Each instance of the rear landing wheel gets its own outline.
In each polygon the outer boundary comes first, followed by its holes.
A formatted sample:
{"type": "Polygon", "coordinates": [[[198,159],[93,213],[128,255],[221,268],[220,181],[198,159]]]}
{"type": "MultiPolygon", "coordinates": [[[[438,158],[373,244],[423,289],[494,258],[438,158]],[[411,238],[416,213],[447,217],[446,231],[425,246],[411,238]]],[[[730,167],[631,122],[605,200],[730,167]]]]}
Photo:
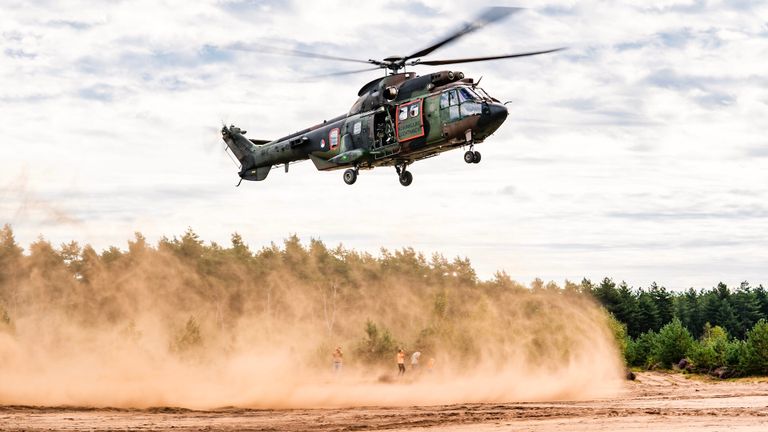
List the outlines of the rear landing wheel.
{"type": "Polygon", "coordinates": [[[355,183],[357,178],[357,172],[353,169],[348,169],[344,172],[343,176],[344,182],[349,185],[351,185],[355,183]]]}
{"type": "Polygon", "coordinates": [[[473,153],[474,158],[473,159],[473,163],[477,164],[478,163],[481,161],[481,155],[479,152],[475,151],[473,153]]]}
{"type": "Polygon", "coordinates": [[[403,171],[399,178],[400,184],[404,186],[408,186],[412,183],[413,179],[413,178],[412,174],[408,171],[403,171]]]}
{"type": "Polygon", "coordinates": [[[464,153],[464,161],[469,164],[472,163],[474,163],[475,157],[475,152],[474,152],[470,150],[464,153]]]}

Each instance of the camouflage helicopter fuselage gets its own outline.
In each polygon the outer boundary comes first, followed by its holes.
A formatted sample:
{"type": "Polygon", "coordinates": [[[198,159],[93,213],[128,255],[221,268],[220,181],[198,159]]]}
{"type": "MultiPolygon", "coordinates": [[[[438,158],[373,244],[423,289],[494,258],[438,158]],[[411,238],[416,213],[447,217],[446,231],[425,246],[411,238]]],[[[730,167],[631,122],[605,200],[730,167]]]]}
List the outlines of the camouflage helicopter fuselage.
{"type": "Polygon", "coordinates": [[[349,184],[354,183],[360,169],[369,169],[379,166],[395,166],[401,183],[406,186],[412,182],[412,175],[406,168],[411,163],[460,147],[469,146],[464,158],[467,163],[478,163],[481,155],[473,149],[474,144],[482,142],[499,128],[508,115],[506,107],[477,87],[473,80],[458,72],[444,71],[418,77],[413,73],[398,73],[379,78],[368,83],[358,93],[359,97],[348,113],[274,141],[247,139],[243,130],[233,126],[222,128],[222,138],[241,163],[240,178],[246,180],[264,181],[273,165],[285,165],[286,172],[290,162],[310,159],[319,171],[345,169],[344,180],[349,184]]]}

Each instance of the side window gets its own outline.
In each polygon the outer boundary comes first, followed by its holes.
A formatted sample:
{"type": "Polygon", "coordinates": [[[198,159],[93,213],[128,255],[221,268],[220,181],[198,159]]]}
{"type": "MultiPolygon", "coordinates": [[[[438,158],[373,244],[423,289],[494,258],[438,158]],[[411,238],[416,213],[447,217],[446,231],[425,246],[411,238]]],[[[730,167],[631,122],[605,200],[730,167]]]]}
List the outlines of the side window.
{"type": "Polygon", "coordinates": [[[458,100],[457,95],[455,90],[451,90],[449,93],[450,106],[453,106],[458,105],[459,101],[458,100]]]}
{"type": "Polygon", "coordinates": [[[353,134],[358,135],[356,134],[360,134],[362,125],[361,126],[361,122],[356,122],[353,127],[353,134]]]}
{"type": "Polygon", "coordinates": [[[338,147],[339,143],[339,129],[335,128],[330,131],[329,135],[329,139],[330,149],[334,150],[338,147]]]}
{"type": "Polygon", "coordinates": [[[398,119],[402,121],[408,118],[408,107],[401,107],[399,111],[398,119]]]}
{"type": "Polygon", "coordinates": [[[449,108],[449,118],[451,121],[460,119],[459,110],[459,105],[451,105],[449,108]]]}
{"type": "Polygon", "coordinates": [[[460,105],[461,117],[467,117],[472,115],[481,114],[482,110],[481,106],[479,103],[471,101],[464,102],[460,105]]]}
{"type": "Polygon", "coordinates": [[[440,97],[440,108],[447,108],[449,105],[449,92],[443,92],[440,97]]]}

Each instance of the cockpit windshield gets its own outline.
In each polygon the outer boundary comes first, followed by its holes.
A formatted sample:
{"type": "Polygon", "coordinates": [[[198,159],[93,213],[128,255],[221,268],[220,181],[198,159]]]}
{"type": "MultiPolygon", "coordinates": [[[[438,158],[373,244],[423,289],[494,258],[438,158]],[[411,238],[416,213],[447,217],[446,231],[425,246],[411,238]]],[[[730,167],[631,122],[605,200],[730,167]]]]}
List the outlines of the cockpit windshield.
{"type": "Polygon", "coordinates": [[[484,99],[477,94],[474,90],[468,87],[459,87],[458,91],[460,100],[461,102],[470,101],[481,101],[484,99]]]}
{"type": "Polygon", "coordinates": [[[440,107],[447,121],[453,121],[475,115],[480,115],[482,112],[483,104],[490,99],[480,95],[472,88],[468,86],[456,86],[443,91],[440,96],[440,107]]]}

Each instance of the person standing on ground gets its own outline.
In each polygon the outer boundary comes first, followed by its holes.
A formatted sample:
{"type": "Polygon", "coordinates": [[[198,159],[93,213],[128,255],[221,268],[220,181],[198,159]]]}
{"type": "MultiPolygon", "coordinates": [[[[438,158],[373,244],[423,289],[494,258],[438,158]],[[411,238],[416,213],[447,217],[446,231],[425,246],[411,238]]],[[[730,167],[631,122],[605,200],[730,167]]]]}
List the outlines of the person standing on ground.
{"type": "Polygon", "coordinates": [[[332,355],[333,363],[333,368],[334,374],[340,374],[342,370],[343,364],[343,354],[341,348],[341,346],[337,346],[335,350],[332,355]]]}
{"type": "Polygon", "coordinates": [[[410,360],[411,362],[411,366],[412,370],[417,371],[419,366],[419,361],[421,354],[419,351],[415,351],[411,356],[410,360]]]}
{"type": "Polygon", "coordinates": [[[399,349],[399,350],[396,357],[398,366],[398,376],[404,375],[405,371],[405,353],[403,349],[399,349]]]}

